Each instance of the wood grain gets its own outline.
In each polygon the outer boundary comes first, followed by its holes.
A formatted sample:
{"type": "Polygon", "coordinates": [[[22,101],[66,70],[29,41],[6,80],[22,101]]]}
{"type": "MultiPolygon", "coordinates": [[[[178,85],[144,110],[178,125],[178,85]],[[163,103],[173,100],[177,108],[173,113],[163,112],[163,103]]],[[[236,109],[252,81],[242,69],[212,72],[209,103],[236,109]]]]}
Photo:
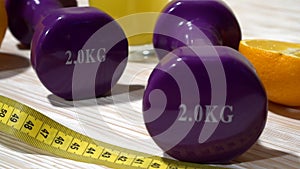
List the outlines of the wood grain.
{"type": "MultiPolygon", "coordinates": [[[[45,89],[38,79],[29,62],[30,56],[30,51],[22,48],[8,30],[0,50],[0,94],[19,101],[30,106],[62,124],[91,137],[95,139],[121,146],[127,148],[157,155],[164,155],[162,151],[158,148],[149,136],[143,123],[141,108],[142,96],[150,73],[156,63],[144,63],[130,62],[127,67],[125,72],[118,84],[113,90],[110,96],[88,101],[69,102],[55,96],[45,89]]],[[[225,166],[236,168],[300,168],[300,132],[299,109],[295,107],[293,113],[287,113],[285,108],[279,107],[270,103],[272,107],[269,112],[266,127],[263,133],[255,145],[244,154],[225,166]]],[[[248,0],[226,0],[227,4],[232,8],[238,19],[241,25],[244,39],[254,38],[265,39],[271,39],[298,42],[300,43],[300,7],[300,1],[292,0],[266,0],[262,1],[248,0]]],[[[106,168],[101,166],[73,161],[56,157],[47,153],[29,146],[9,136],[0,133],[0,168],[106,168]]],[[[84,6],[88,4],[86,0],[79,0],[79,5],[84,6]]]]}

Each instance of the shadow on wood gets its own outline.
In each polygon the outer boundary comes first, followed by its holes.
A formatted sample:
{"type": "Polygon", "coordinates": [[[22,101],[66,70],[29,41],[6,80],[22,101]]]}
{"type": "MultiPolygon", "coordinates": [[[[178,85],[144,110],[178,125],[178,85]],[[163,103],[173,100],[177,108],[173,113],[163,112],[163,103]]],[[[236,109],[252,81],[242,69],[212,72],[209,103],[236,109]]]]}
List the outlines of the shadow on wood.
{"type": "MultiPolygon", "coordinates": [[[[216,165],[222,167],[229,167],[229,169],[232,165],[239,164],[243,164],[243,163],[259,161],[266,160],[274,158],[286,158],[283,156],[290,156],[290,158],[293,157],[297,160],[297,156],[276,150],[270,149],[263,146],[258,143],[260,142],[257,142],[247,151],[243,154],[231,161],[227,163],[213,163],[213,165],[216,165]]],[[[164,157],[168,159],[172,159],[173,158],[166,153],[164,153],[164,157]]]]}
{"type": "Polygon", "coordinates": [[[0,133],[0,145],[5,147],[13,151],[26,154],[38,154],[40,155],[55,156],[41,149],[36,148],[21,141],[17,138],[8,134],[1,132],[0,133]]]}
{"type": "Polygon", "coordinates": [[[19,43],[19,44],[16,45],[19,50],[30,50],[30,46],[19,43]]]}
{"type": "Polygon", "coordinates": [[[76,7],[78,5],[76,0],[59,0],[61,4],[63,4],[64,7],[76,7]]]}
{"type": "Polygon", "coordinates": [[[278,104],[271,102],[269,102],[269,110],[274,113],[279,115],[295,119],[300,120],[300,107],[290,107],[278,104]]]}
{"type": "Polygon", "coordinates": [[[0,53],[0,79],[2,79],[10,77],[18,74],[23,72],[24,70],[24,68],[28,68],[30,65],[29,61],[27,58],[17,55],[6,53],[0,53]],[[10,72],[7,72],[8,71],[10,72]]]}
{"type": "MultiPolygon", "coordinates": [[[[282,157],[283,158],[288,155],[290,156],[294,156],[292,155],[287,153],[272,149],[266,147],[257,142],[247,151],[243,154],[232,161],[232,164],[244,163],[249,162],[259,161],[266,160],[274,158],[278,158],[282,157]]],[[[295,157],[296,159],[296,156],[295,157]]]]}
{"type": "Polygon", "coordinates": [[[76,104],[76,107],[85,107],[97,105],[102,105],[102,106],[106,105],[110,105],[120,103],[125,103],[142,99],[144,92],[145,86],[141,85],[133,85],[117,84],[111,89],[113,90],[109,92],[103,96],[98,98],[96,98],[96,102],[95,103],[95,99],[91,99],[75,101],[68,101],[53,94],[49,95],[47,97],[49,101],[53,106],[60,107],[74,107],[76,104]]]}

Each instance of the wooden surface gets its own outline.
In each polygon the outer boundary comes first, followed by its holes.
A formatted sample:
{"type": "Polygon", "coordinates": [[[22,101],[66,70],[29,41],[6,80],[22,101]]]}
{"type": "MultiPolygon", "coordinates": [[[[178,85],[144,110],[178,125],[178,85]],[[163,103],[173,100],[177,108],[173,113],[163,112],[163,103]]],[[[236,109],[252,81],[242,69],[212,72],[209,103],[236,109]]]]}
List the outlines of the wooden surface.
{"type": "MultiPolygon", "coordinates": [[[[22,102],[43,113],[53,119],[73,129],[96,139],[124,147],[149,153],[156,155],[164,155],[161,151],[155,144],[148,135],[143,123],[141,107],[141,100],[148,77],[155,63],[142,63],[130,62],[127,67],[125,72],[118,84],[113,90],[114,95],[109,97],[97,99],[97,104],[90,103],[89,105],[70,102],[65,101],[51,94],[39,81],[34,71],[29,63],[30,54],[29,50],[21,49],[17,42],[8,31],[4,41],[0,50],[0,94],[22,102]]],[[[299,118],[300,110],[296,109],[285,109],[271,103],[266,127],[263,133],[257,142],[251,149],[228,165],[226,167],[243,168],[300,168],[300,123],[299,118]]],[[[228,5],[233,9],[241,25],[244,39],[253,38],[263,38],[297,42],[300,42],[300,0],[266,0],[262,1],[252,0],[227,0],[228,5]]],[[[0,133],[0,168],[105,168],[105,167],[73,161],[56,157],[31,147],[15,139],[0,133]]],[[[79,0],[80,5],[87,5],[87,1],[79,0]]]]}

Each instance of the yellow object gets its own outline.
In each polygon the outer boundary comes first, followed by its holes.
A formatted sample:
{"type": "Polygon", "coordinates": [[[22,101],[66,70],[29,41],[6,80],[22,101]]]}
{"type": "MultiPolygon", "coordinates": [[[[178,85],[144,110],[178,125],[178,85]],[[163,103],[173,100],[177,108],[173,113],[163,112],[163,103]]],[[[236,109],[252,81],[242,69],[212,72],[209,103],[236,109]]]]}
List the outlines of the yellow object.
{"type": "Polygon", "coordinates": [[[300,44],[286,42],[282,42],[269,40],[244,40],[240,42],[239,50],[245,57],[249,59],[254,66],[266,89],[269,100],[277,103],[289,106],[300,106],[300,44]]]}
{"type": "Polygon", "coordinates": [[[0,3],[0,47],[2,42],[2,41],[4,37],[7,27],[7,17],[5,7],[5,0],[1,0],[0,3]]]}
{"type": "Polygon", "coordinates": [[[138,168],[161,169],[182,167],[183,168],[214,169],[220,168],[221,167],[216,167],[191,163],[181,162],[151,155],[126,149],[99,141],[90,138],[72,130],[54,121],[31,108],[23,104],[0,95],[0,131],[9,134],[30,145],[56,155],[61,157],[84,162],[102,165],[113,168],[131,169],[138,168]]]}
{"type": "Polygon", "coordinates": [[[90,5],[98,8],[103,11],[107,13],[111,16],[116,19],[134,14],[139,14],[147,12],[155,12],[156,14],[149,15],[147,18],[138,16],[130,16],[127,21],[122,21],[120,24],[124,31],[127,36],[132,34],[131,32],[133,31],[137,33],[142,32],[145,30],[150,30],[150,33],[145,33],[129,37],[129,45],[140,45],[152,43],[152,33],[154,29],[155,23],[158,17],[158,13],[163,9],[170,0],[89,0],[90,5]]]}

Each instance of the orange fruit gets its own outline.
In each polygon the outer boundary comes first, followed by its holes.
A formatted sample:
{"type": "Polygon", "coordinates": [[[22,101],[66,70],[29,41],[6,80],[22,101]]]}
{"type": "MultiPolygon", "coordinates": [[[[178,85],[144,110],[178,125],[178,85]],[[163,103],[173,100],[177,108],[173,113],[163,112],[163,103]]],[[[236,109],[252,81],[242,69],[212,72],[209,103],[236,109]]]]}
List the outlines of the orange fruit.
{"type": "Polygon", "coordinates": [[[5,2],[6,1],[2,0],[0,2],[0,46],[1,44],[1,43],[4,37],[6,31],[7,25],[7,17],[5,7],[5,2]]]}
{"type": "Polygon", "coordinates": [[[258,75],[262,81],[265,87],[269,100],[277,103],[289,106],[300,106],[300,44],[285,42],[276,41],[270,40],[244,40],[240,42],[239,51],[252,63],[256,70],[258,75]]]}

